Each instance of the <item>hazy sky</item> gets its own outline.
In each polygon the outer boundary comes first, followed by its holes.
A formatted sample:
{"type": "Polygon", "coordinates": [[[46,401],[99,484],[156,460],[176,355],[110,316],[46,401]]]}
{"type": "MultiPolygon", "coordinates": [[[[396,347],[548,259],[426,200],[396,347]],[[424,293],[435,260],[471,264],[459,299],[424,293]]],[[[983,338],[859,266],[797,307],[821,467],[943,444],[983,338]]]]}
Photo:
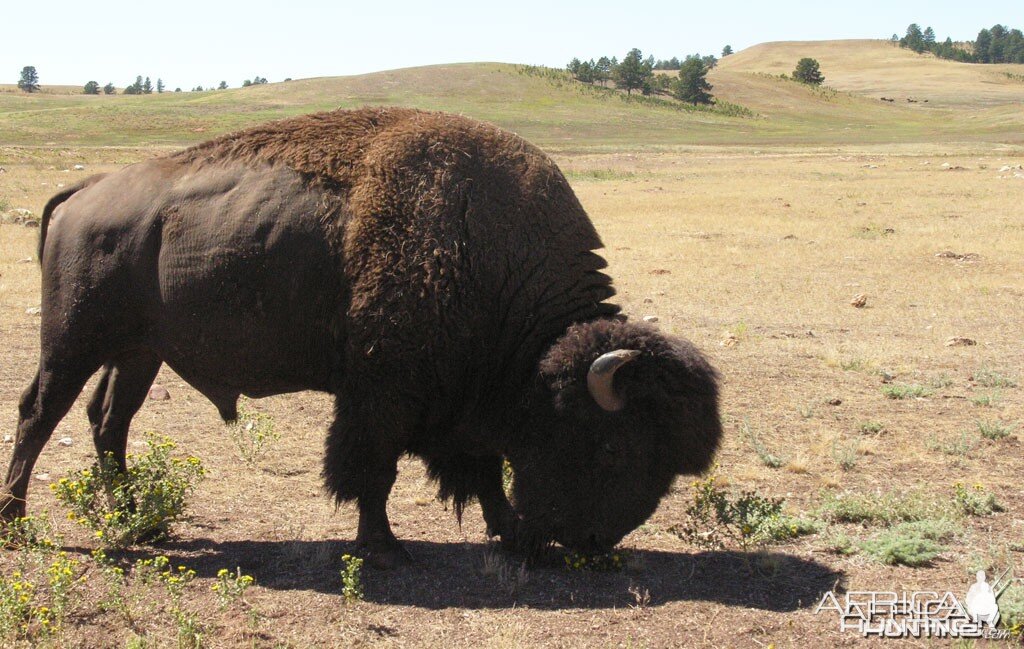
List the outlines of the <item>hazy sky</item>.
{"type": "Polygon", "coordinates": [[[139,75],[163,78],[169,88],[207,86],[226,79],[232,88],[256,74],[277,82],[281,79],[354,74],[408,66],[453,62],[496,61],[562,66],[573,57],[621,56],[634,46],[661,59],[697,52],[719,54],[725,43],[738,50],[763,41],[853,38],[885,38],[914,22],[933,26],[940,39],[973,40],[980,28],[999,23],[1024,28],[1021,0],[859,0],[839,3],[781,0],[572,2],[521,0],[499,3],[457,0],[329,2],[325,0],[249,1],[244,3],[186,0],[163,2],[108,0],[47,1],[5,0],[0,5],[0,82],[15,83],[23,65],[35,65],[42,84],[81,84],[89,80],[123,86],[139,75]]]}

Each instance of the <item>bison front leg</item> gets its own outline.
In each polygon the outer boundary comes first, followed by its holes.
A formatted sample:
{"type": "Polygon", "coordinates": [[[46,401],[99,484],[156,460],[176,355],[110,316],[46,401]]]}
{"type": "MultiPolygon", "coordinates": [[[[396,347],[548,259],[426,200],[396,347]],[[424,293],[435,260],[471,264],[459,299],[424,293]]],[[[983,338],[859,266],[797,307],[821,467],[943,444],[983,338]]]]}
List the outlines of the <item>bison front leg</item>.
{"type": "Polygon", "coordinates": [[[386,509],[388,497],[397,475],[397,462],[404,450],[404,433],[385,413],[381,413],[376,421],[361,416],[361,409],[339,398],[335,420],[328,435],[323,475],[328,489],[339,503],[356,500],[359,511],[359,521],[356,541],[362,555],[374,567],[386,569],[408,564],[411,557],[392,532],[386,509]]]}
{"type": "Polygon", "coordinates": [[[485,479],[480,483],[479,498],[483,516],[486,522],[488,535],[500,537],[503,547],[508,550],[517,550],[519,544],[517,519],[506,495],[504,487],[504,471],[502,458],[493,458],[488,461],[491,468],[487,473],[485,479]]]}
{"type": "Polygon", "coordinates": [[[499,456],[473,456],[466,454],[434,455],[425,457],[429,475],[439,483],[439,498],[444,501],[451,500],[457,517],[460,523],[465,505],[474,497],[479,500],[489,536],[500,536],[504,547],[511,549],[516,548],[516,517],[504,491],[503,459],[499,456]]]}

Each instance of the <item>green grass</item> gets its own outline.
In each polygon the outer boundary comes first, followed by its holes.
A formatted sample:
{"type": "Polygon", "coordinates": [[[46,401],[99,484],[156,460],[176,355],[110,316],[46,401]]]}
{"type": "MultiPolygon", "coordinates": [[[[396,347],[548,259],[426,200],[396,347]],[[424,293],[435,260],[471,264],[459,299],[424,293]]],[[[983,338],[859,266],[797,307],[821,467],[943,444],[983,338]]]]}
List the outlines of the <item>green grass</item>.
{"type": "Polygon", "coordinates": [[[877,100],[741,71],[714,70],[716,106],[695,107],[664,97],[627,96],[617,90],[575,82],[560,70],[496,63],[469,63],[410,68],[349,77],[324,77],[217,91],[168,93],[136,96],[0,92],[0,144],[39,146],[181,146],[261,122],[315,111],[371,105],[393,105],[454,112],[493,122],[547,148],[641,147],[696,144],[797,144],[962,141],[1022,141],[1020,116],[1003,112],[972,114],[970,121],[948,111],[920,111],[881,105],[877,100]]]}

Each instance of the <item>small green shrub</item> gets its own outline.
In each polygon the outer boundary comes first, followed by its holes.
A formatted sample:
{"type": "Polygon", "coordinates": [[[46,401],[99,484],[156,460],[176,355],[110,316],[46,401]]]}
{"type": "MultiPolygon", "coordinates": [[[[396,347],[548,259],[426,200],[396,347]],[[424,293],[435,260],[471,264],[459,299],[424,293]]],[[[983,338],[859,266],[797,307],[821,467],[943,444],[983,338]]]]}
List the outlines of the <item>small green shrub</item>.
{"type": "Polygon", "coordinates": [[[984,438],[994,440],[1000,440],[1010,436],[1016,427],[1004,424],[998,421],[987,422],[979,420],[977,425],[980,435],[984,438]]]}
{"type": "Polygon", "coordinates": [[[899,400],[915,398],[922,398],[931,395],[931,390],[924,386],[916,384],[891,383],[893,384],[886,384],[882,386],[882,392],[888,399],[899,400]]]}
{"type": "Polygon", "coordinates": [[[751,448],[756,454],[764,466],[771,468],[779,468],[783,466],[787,463],[787,459],[773,454],[768,449],[761,441],[759,435],[752,429],[746,420],[741,425],[741,432],[744,439],[751,448]]]}
{"type": "Polygon", "coordinates": [[[344,565],[340,572],[342,583],[342,595],[347,603],[353,603],[363,599],[364,593],[361,578],[361,571],[363,564],[363,559],[353,555],[345,554],[342,559],[344,565]]]}
{"type": "Polygon", "coordinates": [[[971,403],[978,407],[993,407],[1001,401],[1002,396],[999,390],[991,393],[978,395],[971,398],[971,403]]]}
{"type": "Polygon", "coordinates": [[[975,484],[970,488],[959,482],[954,485],[954,501],[956,506],[961,513],[968,516],[986,516],[998,512],[1004,511],[1004,507],[997,501],[995,495],[987,490],[980,484],[975,484]]]}
{"type": "Polygon", "coordinates": [[[941,440],[934,437],[930,438],[928,442],[928,446],[929,450],[938,451],[946,455],[952,456],[961,459],[969,458],[977,443],[977,440],[971,438],[966,431],[951,439],[941,440]]]}
{"type": "Polygon", "coordinates": [[[954,535],[957,530],[955,525],[945,520],[923,520],[914,522],[902,523],[881,532],[860,544],[861,549],[870,557],[886,565],[902,565],[917,567],[929,565],[933,559],[946,549],[943,543],[954,535]]]}
{"type": "Polygon", "coordinates": [[[857,553],[858,549],[853,540],[844,532],[837,530],[832,530],[823,539],[823,550],[837,555],[846,556],[852,555],[857,553]]]}
{"type": "Polygon", "coordinates": [[[218,595],[221,611],[225,610],[235,602],[244,598],[244,593],[255,581],[252,576],[242,574],[241,568],[237,568],[235,573],[225,569],[220,569],[217,574],[217,580],[211,588],[218,595]]]}
{"type": "Polygon", "coordinates": [[[1016,379],[1012,377],[1004,375],[996,371],[984,367],[974,372],[974,379],[979,385],[989,388],[1014,388],[1018,385],[1016,379]]]}
{"type": "Polygon", "coordinates": [[[856,467],[859,460],[859,456],[857,450],[857,446],[856,442],[843,444],[837,439],[832,446],[832,455],[838,466],[844,471],[849,471],[856,467]]]}
{"type": "Polygon", "coordinates": [[[873,421],[866,421],[859,424],[858,429],[862,434],[880,434],[885,432],[886,430],[884,426],[881,422],[873,421]]]}
{"type": "Polygon", "coordinates": [[[504,458],[502,466],[502,482],[503,490],[507,497],[511,497],[514,480],[514,472],[510,462],[504,458]]]}
{"type": "Polygon", "coordinates": [[[183,649],[200,649],[203,645],[203,629],[197,613],[182,606],[183,594],[196,576],[196,572],[181,564],[176,568],[172,566],[168,557],[160,555],[152,559],[136,561],[135,570],[143,583],[148,584],[156,582],[163,585],[170,601],[167,610],[176,625],[178,648],[183,649]]]}
{"type": "Polygon", "coordinates": [[[272,445],[280,439],[273,418],[268,414],[259,412],[248,407],[249,399],[242,399],[238,408],[238,416],[236,420],[229,424],[230,435],[241,457],[248,465],[253,466],[266,455],[272,445]]]}
{"type": "Polygon", "coordinates": [[[745,551],[753,547],[788,540],[803,535],[817,533],[818,527],[813,521],[785,515],[783,499],[762,497],[750,491],[741,492],[738,497],[732,498],[716,484],[716,477],[710,473],[706,478],[692,482],[694,493],[693,503],[687,510],[688,522],[681,528],[674,526],[669,529],[683,539],[705,549],[721,549],[729,541],[735,542],[745,551]]]}
{"type": "Polygon", "coordinates": [[[63,478],[51,486],[58,500],[70,508],[68,518],[88,527],[104,547],[122,548],[142,540],[158,540],[167,536],[173,522],[182,516],[188,499],[205,473],[199,459],[194,457],[180,458],[170,456],[176,446],[169,438],[149,433],[146,440],[149,451],[133,459],[126,474],[120,473],[114,459],[108,456],[103,462],[81,471],[69,478],[63,478]]]}
{"type": "Polygon", "coordinates": [[[819,515],[826,520],[839,523],[878,524],[888,525],[901,522],[917,521],[933,518],[940,518],[946,516],[946,507],[938,500],[930,497],[918,490],[906,492],[893,491],[876,494],[843,493],[835,494],[827,494],[819,510],[819,515]]]}
{"type": "Polygon", "coordinates": [[[1020,638],[1024,633],[1024,584],[1018,578],[1009,583],[998,600],[1000,616],[1000,626],[1008,630],[1013,637],[1020,638]]]}
{"type": "Polygon", "coordinates": [[[14,555],[14,569],[8,574],[0,572],[0,645],[26,643],[35,647],[61,635],[67,615],[74,605],[74,595],[85,579],[81,562],[58,549],[63,540],[50,538],[48,523],[37,518],[21,518],[10,523],[7,538],[18,539],[20,551],[14,555]]]}

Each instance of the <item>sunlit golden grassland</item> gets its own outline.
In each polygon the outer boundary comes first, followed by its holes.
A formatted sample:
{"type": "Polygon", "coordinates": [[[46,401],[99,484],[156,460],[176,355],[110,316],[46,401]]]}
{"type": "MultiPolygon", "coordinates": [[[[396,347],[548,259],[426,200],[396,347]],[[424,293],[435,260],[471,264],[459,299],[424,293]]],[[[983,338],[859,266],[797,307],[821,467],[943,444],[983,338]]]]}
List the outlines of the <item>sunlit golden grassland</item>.
{"type": "MultiPolygon", "coordinates": [[[[644,526],[622,543],[634,558],[622,574],[571,573],[553,566],[533,568],[520,584],[517,569],[496,569],[483,548],[483,525],[474,507],[461,528],[436,500],[417,461],[405,461],[389,505],[397,536],[409,542],[418,566],[398,573],[363,572],[366,600],[345,606],[338,570],[356,530],[353,509],[336,510],[320,491],[319,466],[323,435],[331,415],[329,398],[305,394],[261,400],[254,407],[273,416],[282,439],[255,468],[242,463],[212,406],[164,367],[159,380],[173,395],[169,402],[148,401],[136,419],[131,451],[138,452],[141,430],[159,430],[202,459],[209,472],[173,542],[136,556],[164,553],[199,574],[185,601],[202,616],[208,646],[314,646],[358,644],[476,646],[831,646],[842,640],[833,619],[813,614],[813,591],[800,590],[819,566],[834,572],[825,589],[836,581],[856,589],[928,588],[963,593],[972,569],[1017,557],[1024,529],[1019,480],[1024,470],[1019,437],[1024,419],[1024,351],[1019,327],[1024,319],[1024,224],[1019,213],[1024,179],[1000,168],[1024,164],[1024,151],[993,145],[898,145],[823,149],[695,147],[555,155],[601,234],[620,303],[632,317],[655,316],[662,330],[693,340],[722,372],[726,440],[717,471],[721,485],[786,499],[788,511],[812,516],[835,495],[926,492],[943,502],[953,500],[954,483],[981,484],[1008,511],[961,521],[962,530],[927,567],[884,566],[859,553],[849,557],[828,553],[830,532],[869,537],[874,528],[822,522],[821,532],[773,547],[779,553],[751,561],[700,551],[675,535],[693,498],[684,480],[644,526]],[[219,570],[238,566],[257,580],[247,599],[263,616],[254,632],[242,615],[217,615],[211,587],[219,570]],[[894,400],[882,391],[893,385],[922,386],[921,397],[894,400]],[[1015,431],[1000,440],[980,435],[979,421],[1015,431]],[[766,467],[756,445],[781,459],[779,468],[766,467]],[[971,338],[974,346],[945,346],[951,337],[971,338]],[[858,293],[867,297],[863,309],[849,304],[858,293]],[[948,251],[966,258],[935,256],[948,251]]],[[[0,430],[14,432],[17,397],[32,376],[38,352],[38,319],[24,310],[38,304],[38,266],[19,262],[33,256],[37,230],[0,224],[0,430]]],[[[140,149],[11,149],[3,149],[0,200],[36,212],[60,184],[154,154],[140,149]]],[[[46,486],[93,461],[82,397],[53,436],[73,438],[72,447],[49,446],[41,457],[30,495],[30,511],[53,518],[74,553],[85,554],[96,542],[66,520],[46,486]]],[[[132,628],[116,615],[96,608],[103,582],[91,574],[57,643],[69,646],[121,646],[134,634],[160,646],[175,644],[174,628],[151,623],[132,628]]]]}

